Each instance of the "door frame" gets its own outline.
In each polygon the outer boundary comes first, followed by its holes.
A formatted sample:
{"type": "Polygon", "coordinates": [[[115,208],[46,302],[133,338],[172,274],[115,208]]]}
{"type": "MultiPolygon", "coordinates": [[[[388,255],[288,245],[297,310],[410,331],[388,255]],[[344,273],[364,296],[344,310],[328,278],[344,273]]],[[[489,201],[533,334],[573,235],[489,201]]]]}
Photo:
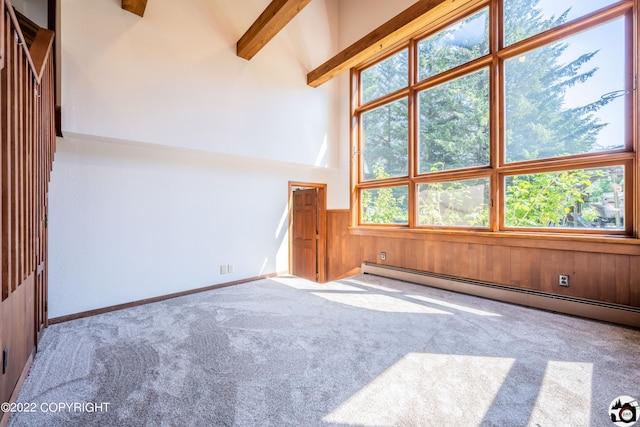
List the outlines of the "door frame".
{"type": "Polygon", "coordinates": [[[326,192],[327,184],[305,182],[289,181],[288,186],[288,215],[289,219],[288,223],[289,247],[289,274],[292,274],[293,258],[293,191],[297,188],[317,189],[317,204],[318,208],[317,215],[318,228],[317,253],[317,283],[326,283],[327,259],[326,253],[327,247],[327,209],[326,192]]]}

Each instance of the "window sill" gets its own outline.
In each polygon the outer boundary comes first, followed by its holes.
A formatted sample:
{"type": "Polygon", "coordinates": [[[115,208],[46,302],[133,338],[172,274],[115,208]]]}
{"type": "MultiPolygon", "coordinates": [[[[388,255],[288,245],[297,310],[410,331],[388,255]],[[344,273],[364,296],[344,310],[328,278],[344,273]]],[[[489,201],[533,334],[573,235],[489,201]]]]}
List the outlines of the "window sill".
{"type": "Polygon", "coordinates": [[[640,256],[640,239],[624,236],[614,236],[565,234],[561,235],[553,233],[530,233],[519,231],[503,231],[499,232],[413,229],[394,227],[358,226],[360,227],[348,227],[351,235],[372,237],[391,238],[432,241],[489,245],[577,251],[630,255],[640,256]]]}

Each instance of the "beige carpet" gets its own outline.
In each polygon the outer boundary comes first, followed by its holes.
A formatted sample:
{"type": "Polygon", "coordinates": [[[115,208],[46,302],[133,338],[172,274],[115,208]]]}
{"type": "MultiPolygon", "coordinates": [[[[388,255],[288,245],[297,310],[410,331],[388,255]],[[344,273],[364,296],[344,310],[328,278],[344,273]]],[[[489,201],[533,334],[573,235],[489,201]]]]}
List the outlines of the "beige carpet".
{"type": "Polygon", "coordinates": [[[369,275],[362,275],[320,286],[291,276],[264,280],[56,325],[46,330],[37,356],[18,400],[29,412],[14,413],[9,426],[513,426],[613,426],[608,407],[617,396],[640,397],[640,331],[502,303],[369,275]]]}

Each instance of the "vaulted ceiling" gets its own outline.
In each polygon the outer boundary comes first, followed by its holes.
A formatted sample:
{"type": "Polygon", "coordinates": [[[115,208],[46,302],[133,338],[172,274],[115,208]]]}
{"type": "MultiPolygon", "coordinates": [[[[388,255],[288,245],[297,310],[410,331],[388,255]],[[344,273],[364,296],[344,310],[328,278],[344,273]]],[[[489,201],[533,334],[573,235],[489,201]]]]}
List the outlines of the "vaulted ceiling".
{"type": "MultiPolygon", "coordinates": [[[[420,0],[401,13],[363,37],[307,74],[307,84],[316,88],[339,74],[395,47],[426,27],[436,25],[462,10],[480,3],[484,0],[420,0]]],[[[273,0],[239,40],[236,45],[237,56],[250,60],[312,0],[273,0]]],[[[143,17],[148,0],[122,0],[122,8],[143,17]]]]}
{"type": "Polygon", "coordinates": [[[273,0],[240,39],[237,43],[237,56],[249,60],[261,49],[282,29],[312,0],[273,0]]]}

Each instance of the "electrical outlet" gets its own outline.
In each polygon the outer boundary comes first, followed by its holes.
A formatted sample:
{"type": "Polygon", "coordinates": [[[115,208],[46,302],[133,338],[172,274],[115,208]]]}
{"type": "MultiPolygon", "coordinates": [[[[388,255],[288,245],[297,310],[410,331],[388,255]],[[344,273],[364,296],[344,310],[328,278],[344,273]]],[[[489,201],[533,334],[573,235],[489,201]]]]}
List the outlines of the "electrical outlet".
{"type": "Polygon", "coordinates": [[[386,259],[386,252],[381,252],[381,253],[380,257],[382,261],[385,261],[386,259]]]}
{"type": "Polygon", "coordinates": [[[564,287],[568,287],[569,285],[569,275],[560,274],[559,277],[559,285],[564,287]]]}
{"type": "Polygon", "coordinates": [[[229,265],[231,264],[227,265],[227,273],[231,274],[232,272],[233,274],[233,265],[229,265]]]}
{"type": "Polygon", "coordinates": [[[227,274],[228,270],[228,266],[226,265],[220,265],[220,274],[227,274]]]}

